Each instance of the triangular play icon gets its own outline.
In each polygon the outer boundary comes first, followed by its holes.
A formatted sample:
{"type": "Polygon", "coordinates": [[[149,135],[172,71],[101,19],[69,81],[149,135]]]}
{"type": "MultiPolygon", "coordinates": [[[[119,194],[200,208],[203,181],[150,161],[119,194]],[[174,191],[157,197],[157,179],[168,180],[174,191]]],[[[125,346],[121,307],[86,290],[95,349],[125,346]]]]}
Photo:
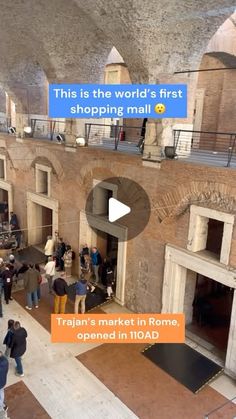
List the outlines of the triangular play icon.
{"type": "Polygon", "coordinates": [[[114,198],[110,198],[109,201],[109,211],[108,218],[110,222],[113,222],[117,220],[130,213],[131,212],[131,208],[114,198]]]}

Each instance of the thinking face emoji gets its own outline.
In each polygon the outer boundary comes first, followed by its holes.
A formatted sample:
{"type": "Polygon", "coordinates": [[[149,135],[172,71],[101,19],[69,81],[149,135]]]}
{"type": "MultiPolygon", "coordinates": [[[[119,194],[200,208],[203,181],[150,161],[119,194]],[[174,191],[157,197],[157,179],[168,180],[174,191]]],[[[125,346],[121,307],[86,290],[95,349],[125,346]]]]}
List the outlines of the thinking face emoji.
{"type": "Polygon", "coordinates": [[[157,103],[159,104],[156,104],[154,110],[155,108],[155,112],[159,114],[163,114],[165,112],[166,108],[164,104],[160,103],[157,103]]]}

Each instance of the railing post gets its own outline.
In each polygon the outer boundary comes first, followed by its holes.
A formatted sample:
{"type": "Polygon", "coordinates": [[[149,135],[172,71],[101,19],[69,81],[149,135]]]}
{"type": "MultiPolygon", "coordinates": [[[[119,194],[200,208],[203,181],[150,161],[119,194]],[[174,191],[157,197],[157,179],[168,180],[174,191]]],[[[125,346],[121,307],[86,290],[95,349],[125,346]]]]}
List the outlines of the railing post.
{"type": "Polygon", "coordinates": [[[91,122],[88,126],[88,133],[87,131],[88,137],[88,143],[89,145],[89,141],[91,129],[91,122]]]}
{"type": "Polygon", "coordinates": [[[119,126],[116,125],[115,132],[115,146],[114,150],[117,151],[119,142],[120,135],[121,129],[123,127],[119,126]]]}
{"type": "Polygon", "coordinates": [[[34,137],[35,130],[36,126],[36,119],[31,119],[31,125],[32,133],[32,137],[34,137]]]}
{"type": "Polygon", "coordinates": [[[178,148],[179,139],[181,131],[182,130],[174,130],[174,147],[176,152],[177,146],[178,148]]]}
{"type": "Polygon", "coordinates": [[[235,146],[236,136],[236,135],[230,135],[230,142],[228,150],[228,157],[227,166],[225,167],[230,167],[230,165],[231,161],[235,146]]]}

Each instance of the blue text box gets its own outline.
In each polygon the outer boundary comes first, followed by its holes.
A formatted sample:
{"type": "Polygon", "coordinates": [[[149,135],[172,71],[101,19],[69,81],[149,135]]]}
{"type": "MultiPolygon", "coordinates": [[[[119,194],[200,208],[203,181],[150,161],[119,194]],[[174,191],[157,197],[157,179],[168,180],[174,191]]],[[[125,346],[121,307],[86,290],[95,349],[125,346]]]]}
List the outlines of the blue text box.
{"type": "Polygon", "coordinates": [[[187,118],[187,86],[183,84],[139,85],[119,84],[115,85],[87,84],[51,84],[49,87],[49,117],[54,118],[154,118],[187,118]]]}

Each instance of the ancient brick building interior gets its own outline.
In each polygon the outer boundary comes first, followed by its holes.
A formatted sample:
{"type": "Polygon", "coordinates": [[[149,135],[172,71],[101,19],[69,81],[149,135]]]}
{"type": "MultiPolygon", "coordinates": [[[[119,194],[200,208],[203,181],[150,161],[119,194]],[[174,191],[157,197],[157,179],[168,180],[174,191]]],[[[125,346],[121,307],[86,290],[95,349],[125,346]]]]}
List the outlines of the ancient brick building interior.
{"type": "MultiPolygon", "coordinates": [[[[176,418],[187,419],[236,417],[236,406],[231,400],[236,398],[236,220],[236,4],[233,0],[185,1],[75,0],[23,1],[2,0],[0,32],[0,207],[1,214],[0,255],[6,261],[12,251],[17,260],[40,264],[42,280],[39,307],[28,311],[22,277],[13,285],[12,300],[7,305],[2,292],[2,316],[0,320],[2,342],[5,336],[8,318],[19,322],[28,332],[27,349],[23,358],[24,374],[15,375],[15,360],[9,357],[9,369],[5,395],[8,412],[0,398],[0,418],[23,419],[37,418],[72,419],[176,418]],[[54,295],[49,294],[44,267],[46,260],[45,246],[48,236],[56,237],[56,232],[73,251],[72,271],[66,280],[70,288],[81,275],[81,249],[97,247],[102,259],[110,258],[116,283],[112,299],[107,299],[107,283],[95,283],[95,292],[89,291],[86,309],[98,314],[125,313],[185,313],[186,344],[221,367],[223,372],[196,394],[142,355],[142,351],[149,345],[141,343],[50,343],[50,315],[53,311],[54,295]],[[49,83],[154,84],[186,84],[188,91],[187,117],[182,119],[106,118],[79,119],[50,118],[48,108],[49,83]],[[122,200],[123,193],[131,210],[129,222],[121,219],[111,223],[108,218],[110,197],[122,200]],[[21,241],[18,250],[3,249],[4,234],[10,229],[11,212],[17,215],[21,241]],[[132,204],[144,208],[139,190],[145,191],[145,214],[132,212],[132,204]]],[[[67,298],[66,313],[74,313],[74,299],[67,298]]],[[[60,277],[60,269],[53,278],[60,277]]]]}

